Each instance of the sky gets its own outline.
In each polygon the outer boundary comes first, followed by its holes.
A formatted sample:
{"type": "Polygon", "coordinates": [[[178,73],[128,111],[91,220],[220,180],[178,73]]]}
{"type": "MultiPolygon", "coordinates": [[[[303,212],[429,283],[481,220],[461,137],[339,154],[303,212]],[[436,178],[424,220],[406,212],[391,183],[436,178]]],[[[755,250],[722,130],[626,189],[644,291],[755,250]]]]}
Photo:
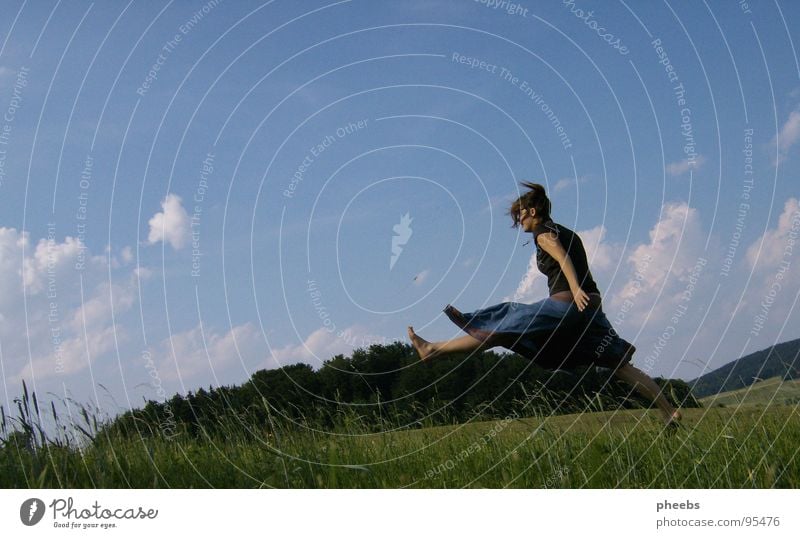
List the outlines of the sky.
{"type": "Polygon", "coordinates": [[[553,218],[582,236],[608,317],[621,335],[639,348],[633,363],[652,375],[690,380],[739,357],[800,335],[797,303],[800,278],[800,70],[795,43],[800,41],[800,5],[794,2],[637,2],[446,0],[76,2],[0,0],[0,265],[5,276],[0,283],[0,404],[11,409],[24,383],[39,394],[93,403],[111,414],[196,389],[244,383],[256,370],[303,362],[318,368],[331,357],[374,344],[405,341],[408,324],[431,341],[462,336],[441,310],[449,303],[466,313],[504,301],[532,303],[547,296],[546,278],[537,272],[531,235],[512,228],[507,211],[527,180],[545,184],[553,202],[553,218]]]}

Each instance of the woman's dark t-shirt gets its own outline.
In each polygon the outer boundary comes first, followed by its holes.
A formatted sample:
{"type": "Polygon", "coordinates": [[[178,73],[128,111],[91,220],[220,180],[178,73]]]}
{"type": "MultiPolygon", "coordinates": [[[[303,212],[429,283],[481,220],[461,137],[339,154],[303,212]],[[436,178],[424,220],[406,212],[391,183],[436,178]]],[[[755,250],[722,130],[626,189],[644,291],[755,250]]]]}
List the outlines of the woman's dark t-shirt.
{"type": "Polygon", "coordinates": [[[537,250],[537,267],[548,278],[548,286],[550,295],[562,291],[570,291],[570,286],[557,261],[539,246],[537,240],[539,235],[543,233],[555,233],[571,260],[575,269],[578,281],[582,289],[587,293],[600,293],[589,269],[586,253],[580,237],[571,230],[561,225],[549,220],[537,225],[533,232],[534,240],[537,250]]]}

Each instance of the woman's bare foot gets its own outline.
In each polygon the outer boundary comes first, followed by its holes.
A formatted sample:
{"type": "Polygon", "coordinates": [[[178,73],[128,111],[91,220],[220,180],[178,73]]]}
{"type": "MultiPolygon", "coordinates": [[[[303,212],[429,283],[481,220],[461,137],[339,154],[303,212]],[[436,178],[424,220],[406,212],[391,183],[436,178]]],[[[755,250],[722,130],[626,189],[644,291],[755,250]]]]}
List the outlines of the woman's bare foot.
{"type": "Polygon", "coordinates": [[[412,326],[408,326],[408,336],[419,355],[422,361],[426,361],[431,357],[435,350],[433,345],[429,342],[418,336],[414,331],[412,326]]]}
{"type": "Polygon", "coordinates": [[[665,426],[669,429],[677,429],[680,425],[682,419],[682,415],[679,410],[676,409],[669,417],[665,419],[665,426]]]}

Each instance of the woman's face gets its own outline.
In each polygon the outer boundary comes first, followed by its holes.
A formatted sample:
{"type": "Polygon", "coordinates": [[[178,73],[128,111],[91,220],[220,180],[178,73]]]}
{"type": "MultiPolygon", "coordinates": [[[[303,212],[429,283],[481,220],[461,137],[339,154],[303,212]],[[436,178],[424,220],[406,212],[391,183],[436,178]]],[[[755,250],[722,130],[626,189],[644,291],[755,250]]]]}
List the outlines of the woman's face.
{"type": "Polygon", "coordinates": [[[531,232],[534,221],[535,209],[529,208],[520,208],[519,219],[520,225],[525,232],[531,232]]]}

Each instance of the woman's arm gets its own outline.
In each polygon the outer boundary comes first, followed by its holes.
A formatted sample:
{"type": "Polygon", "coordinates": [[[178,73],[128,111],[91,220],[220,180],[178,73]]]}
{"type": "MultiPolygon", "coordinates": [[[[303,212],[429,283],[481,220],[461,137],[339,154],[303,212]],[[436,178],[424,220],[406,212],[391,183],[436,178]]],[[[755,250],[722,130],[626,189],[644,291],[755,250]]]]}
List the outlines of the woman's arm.
{"type": "Polygon", "coordinates": [[[570,258],[560,241],[557,235],[551,232],[537,235],[537,244],[558,262],[567,280],[575,302],[580,312],[583,311],[589,302],[589,298],[580,285],[577,279],[577,274],[570,258]]]}

